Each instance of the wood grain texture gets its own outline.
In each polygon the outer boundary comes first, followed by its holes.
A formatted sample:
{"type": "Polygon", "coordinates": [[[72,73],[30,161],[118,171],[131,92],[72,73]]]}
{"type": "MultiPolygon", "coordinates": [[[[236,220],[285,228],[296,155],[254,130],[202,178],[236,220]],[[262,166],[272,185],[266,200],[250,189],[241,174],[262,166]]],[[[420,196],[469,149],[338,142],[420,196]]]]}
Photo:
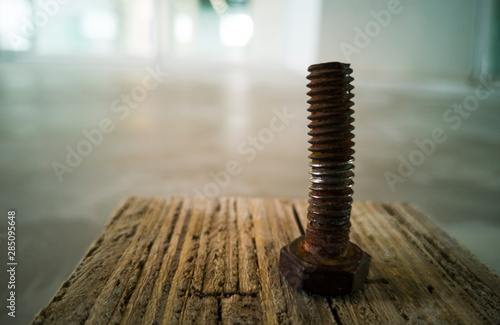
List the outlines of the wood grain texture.
{"type": "Polygon", "coordinates": [[[362,290],[350,296],[328,297],[307,294],[291,288],[280,274],[278,267],[279,250],[282,246],[303,233],[307,220],[306,216],[307,202],[302,200],[229,198],[209,199],[194,199],[186,197],[172,197],[165,199],[131,197],[118,209],[101,236],[97,239],[76,269],[51,300],[34,319],[33,324],[261,324],[500,324],[500,278],[419,211],[408,204],[361,202],[353,203],[351,240],[372,255],[370,274],[362,290]]]}

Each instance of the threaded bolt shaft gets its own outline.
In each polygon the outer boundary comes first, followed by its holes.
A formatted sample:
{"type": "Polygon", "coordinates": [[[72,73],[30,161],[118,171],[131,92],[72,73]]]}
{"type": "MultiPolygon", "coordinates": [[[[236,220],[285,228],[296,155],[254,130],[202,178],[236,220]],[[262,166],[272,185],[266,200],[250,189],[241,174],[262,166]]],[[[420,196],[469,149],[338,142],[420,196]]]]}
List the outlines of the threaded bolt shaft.
{"type": "Polygon", "coordinates": [[[334,62],[309,66],[310,73],[307,78],[311,82],[307,85],[311,90],[307,93],[310,97],[309,103],[310,137],[310,185],[307,230],[305,236],[304,248],[308,253],[325,258],[332,258],[344,254],[349,241],[350,217],[353,189],[354,150],[352,116],[354,112],[351,108],[353,104],[351,91],[354,87],[350,83],[354,80],[350,75],[352,71],[349,64],[334,62]]]}
{"type": "Polygon", "coordinates": [[[279,266],[281,272],[291,286],[313,293],[328,295],[342,295],[354,292],[362,286],[368,276],[371,256],[355,244],[349,241],[350,217],[353,190],[354,162],[353,122],[352,81],[350,65],[336,62],[313,65],[309,67],[309,105],[310,150],[311,183],[309,189],[308,223],[305,235],[299,236],[281,248],[279,266]]]}

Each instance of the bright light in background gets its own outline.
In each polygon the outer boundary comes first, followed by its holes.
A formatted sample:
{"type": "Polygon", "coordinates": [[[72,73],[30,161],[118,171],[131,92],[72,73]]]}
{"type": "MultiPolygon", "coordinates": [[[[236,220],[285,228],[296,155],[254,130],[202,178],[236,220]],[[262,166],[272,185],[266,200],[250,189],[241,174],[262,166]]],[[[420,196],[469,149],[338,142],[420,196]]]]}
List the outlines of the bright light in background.
{"type": "Polygon", "coordinates": [[[158,31],[155,31],[155,11],[159,8],[154,6],[164,2],[162,1],[126,0],[128,1],[121,1],[120,26],[123,37],[124,36],[123,40],[127,54],[144,57],[150,57],[154,55],[155,47],[155,42],[154,37],[158,31]]]}
{"type": "Polygon", "coordinates": [[[118,24],[115,13],[111,11],[107,10],[100,10],[98,11],[93,11],[86,13],[83,17],[81,24],[81,31],[84,38],[94,40],[112,40],[116,38],[118,30],[118,24]]]}
{"type": "Polygon", "coordinates": [[[0,1],[0,45],[3,50],[26,51],[32,46],[29,37],[32,36],[28,29],[26,21],[30,21],[31,15],[31,5],[25,0],[9,0],[5,1],[0,1]]]}
{"type": "Polygon", "coordinates": [[[253,34],[253,21],[249,15],[245,14],[228,14],[221,17],[220,22],[220,28],[219,33],[220,39],[223,45],[227,46],[231,46],[240,47],[245,46],[251,38],[253,34]]]}
{"type": "Polygon", "coordinates": [[[184,13],[180,13],[176,15],[174,22],[174,34],[177,41],[182,44],[186,44],[192,41],[193,35],[193,21],[189,15],[184,13]]]}

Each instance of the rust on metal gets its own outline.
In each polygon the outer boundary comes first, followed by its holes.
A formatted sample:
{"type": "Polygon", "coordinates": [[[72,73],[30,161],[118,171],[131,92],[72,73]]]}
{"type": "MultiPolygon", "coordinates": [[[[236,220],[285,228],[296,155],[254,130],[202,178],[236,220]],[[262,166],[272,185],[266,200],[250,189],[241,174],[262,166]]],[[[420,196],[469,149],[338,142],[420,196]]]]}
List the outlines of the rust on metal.
{"type": "Polygon", "coordinates": [[[352,72],[349,64],[336,62],[311,65],[308,70],[310,82],[307,86],[311,89],[307,94],[311,97],[308,102],[310,137],[310,185],[307,229],[305,235],[297,238],[281,249],[279,266],[283,275],[292,286],[313,293],[327,295],[340,295],[352,293],[361,287],[368,274],[371,257],[356,245],[349,241],[350,219],[353,189],[354,168],[353,115],[352,72]]]}

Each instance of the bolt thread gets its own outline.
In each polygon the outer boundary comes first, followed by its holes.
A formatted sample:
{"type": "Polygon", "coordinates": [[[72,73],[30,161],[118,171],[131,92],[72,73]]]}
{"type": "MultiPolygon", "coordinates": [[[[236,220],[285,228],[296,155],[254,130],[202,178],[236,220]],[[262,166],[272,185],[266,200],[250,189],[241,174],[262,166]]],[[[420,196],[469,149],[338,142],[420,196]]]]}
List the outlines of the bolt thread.
{"type": "Polygon", "coordinates": [[[307,69],[310,73],[307,77],[310,81],[307,87],[311,89],[307,94],[311,97],[308,101],[310,114],[308,118],[311,122],[308,126],[310,130],[309,150],[311,183],[309,189],[308,223],[305,238],[305,250],[313,254],[327,258],[339,256],[345,252],[349,239],[351,206],[352,202],[354,169],[354,150],[352,116],[354,112],[351,108],[353,104],[351,91],[354,87],[350,83],[354,80],[350,75],[352,71],[349,64],[332,62],[312,65],[307,69]]]}

